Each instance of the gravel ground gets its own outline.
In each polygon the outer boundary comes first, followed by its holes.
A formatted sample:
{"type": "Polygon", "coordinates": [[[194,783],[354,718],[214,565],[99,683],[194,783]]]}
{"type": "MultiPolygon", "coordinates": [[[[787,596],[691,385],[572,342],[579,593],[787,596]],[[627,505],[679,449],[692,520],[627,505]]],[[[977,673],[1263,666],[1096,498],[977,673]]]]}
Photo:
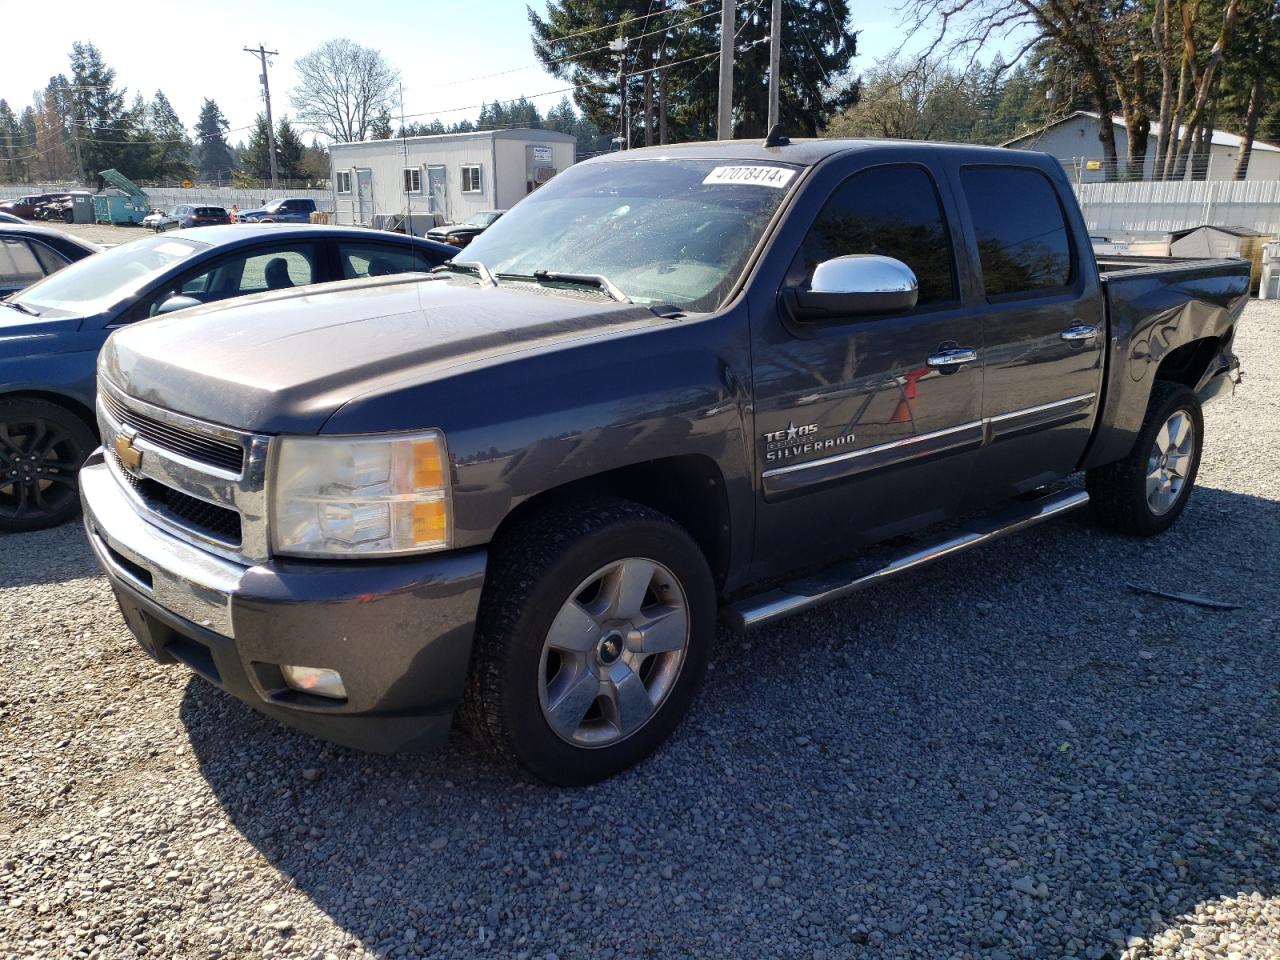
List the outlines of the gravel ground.
{"type": "Polygon", "coordinates": [[[487,764],[463,735],[431,758],[358,756],[278,727],[179,668],[152,665],[129,638],[76,527],[5,539],[0,564],[0,955],[28,957],[596,957],[1005,958],[1280,957],[1280,761],[1276,656],[1280,620],[1280,304],[1253,303],[1237,344],[1249,375],[1234,399],[1210,405],[1200,488],[1175,530],[1151,542],[1119,538],[1070,517],[769,630],[746,642],[723,635],[706,690],[670,746],[637,770],[585,791],[548,790],[487,764]],[[1130,592],[1128,581],[1235,602],[1241,609],[1221,613],[1130,592]]]}
{"type": "Polygon", "coordinates": [[[121,226],[101,224],[67,224],[56,222],[33,221],[33,225],[59,230],[90,242],[108,246],[113,246],[139,238],[153,235],[152,231],[136,225],[130,226],[121,226]]]}

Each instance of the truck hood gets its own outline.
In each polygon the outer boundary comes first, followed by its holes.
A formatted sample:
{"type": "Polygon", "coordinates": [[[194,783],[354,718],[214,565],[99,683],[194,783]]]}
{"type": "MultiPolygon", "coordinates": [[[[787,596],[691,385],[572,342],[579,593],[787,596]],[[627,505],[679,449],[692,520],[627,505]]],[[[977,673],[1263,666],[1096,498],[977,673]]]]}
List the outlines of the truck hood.
{"type": "Polygon", "coordinates": [[[543,292],[535,288],[479,288],[462,280],[404,278],[356,280],[248,297],[151,319],[114,332],[100,354],[99,372],[131,397],[211,422],[262,433],[315,433],[343,403],[373,390],[406,380],[422,382],[471,366],[497,362],[525,352],[555,349],[577,340],[606,336],[665,322],[645,307],[543,292]]]}

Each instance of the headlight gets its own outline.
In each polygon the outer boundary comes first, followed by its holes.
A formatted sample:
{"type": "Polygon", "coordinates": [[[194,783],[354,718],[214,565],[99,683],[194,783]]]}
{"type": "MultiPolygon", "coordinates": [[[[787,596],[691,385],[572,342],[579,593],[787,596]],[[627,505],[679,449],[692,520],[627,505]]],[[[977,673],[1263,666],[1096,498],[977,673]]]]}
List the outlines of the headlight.
{"type": "Polygon", "coordinates": [[[272,482],[272,542],[275,553],[299,556],[386,556],[448,549],[452,523],[447,449],[442,435],[437,430],[413,434],[358,437],[280,437],[272,482]]]}

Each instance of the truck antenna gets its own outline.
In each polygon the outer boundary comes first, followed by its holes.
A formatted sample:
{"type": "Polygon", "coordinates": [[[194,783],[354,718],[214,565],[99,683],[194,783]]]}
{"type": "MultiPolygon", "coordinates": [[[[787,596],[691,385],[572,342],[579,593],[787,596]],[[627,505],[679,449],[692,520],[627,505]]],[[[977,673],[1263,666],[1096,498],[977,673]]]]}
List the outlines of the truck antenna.
{"type": "Polygon", "coordinates": [[[763,145],[766,147],[776,147],[786,145],[791,142],[789,138],[786,134],[781,123],[777,123],[772,126],[769,131],[763,145]]]}

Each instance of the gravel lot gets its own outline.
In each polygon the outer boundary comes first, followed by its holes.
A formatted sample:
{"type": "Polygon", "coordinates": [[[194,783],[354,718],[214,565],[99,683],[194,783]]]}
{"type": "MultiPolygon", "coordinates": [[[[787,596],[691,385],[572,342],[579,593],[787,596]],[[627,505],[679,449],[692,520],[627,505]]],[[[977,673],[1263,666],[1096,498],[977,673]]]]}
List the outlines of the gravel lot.
{"type": "Polygon", "coordinates": [[[33,225],[59,230],[88,241],[106,246],[113,246],[143,237],[152,236],[153,232],[137,225],[129,226],[120,226],[104,224],[66,224],[58,222],[33,221],[33,225]]]}
{"type": "Polygon", "coordinates": [[[1280,304],[1252,303],[1237,345],[1249,375],[1234,399],[1209,406],[1201,486],[1177,528],[1151,542],[1096,531],[1078,515],[764,632],[748,643],[723,635],[706,689],[672,744],[640,769],[584,791],[545,789],[489,765],[463,735],[439,756],[383,758],[353,754],[278,727],[179,668],[153,665],[130,640],[76,526],[3,540],[0,562],[0,955],[28,957],[501,957],[1101,958],[1280,957],[1280,756],[1277,666],[1280,626],[1280,304]],[[1128,581],[1240,603],[1222,613],[1132,593],[1128,581]]]}

